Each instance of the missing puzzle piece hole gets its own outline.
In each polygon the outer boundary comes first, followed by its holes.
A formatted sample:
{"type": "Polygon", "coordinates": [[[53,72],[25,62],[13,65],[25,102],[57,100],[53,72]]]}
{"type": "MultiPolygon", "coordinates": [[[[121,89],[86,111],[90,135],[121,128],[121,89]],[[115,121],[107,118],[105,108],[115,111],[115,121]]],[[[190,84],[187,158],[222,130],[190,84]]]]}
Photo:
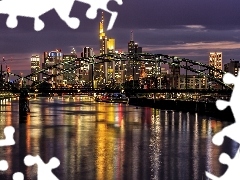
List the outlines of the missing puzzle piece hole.
{"type": "Polygon", "coordinates": [[[6,25],[10,28],[16,28],[18,24],[18,21],[16,16],[10,16],[7,18],[6,25]]]}
{"type": "Polygon", "coordinates": [[[224,137],[222,135],[220,131],[218,134],[217,132],[217,134],[213,136],[212,141],[215,145],[219,146],[222,145],[223,141],[224,141],[224,137]]]}
{"type": "Polygon", "coordinates": [[[228,165],[229,164],[230,164],[231,159],[229,155],[225,153],[222,153],[219,158],[219,162],[222,164],[228,165]]]}
{"type": "Polygon", "coordinates": [[[13,180],[24,180],[24,175],[20,172],[16,172],[18,173],[14,173],[13,176],[13,180]]]}
{"type": "Polygon", "coordinates": [[[26,166],[32,166],[36,163],[35,159],[36,158],[30,155],[28,155],[24,158],[24,162],[26,166]]]}
{"type": "Polygon", "coordinates": [[[80,20],[78,18],[72,17],[68,19],[70,20],[67,21],[68,26],[73,29],[77,29],[80,25],[80,20]]]}
{"type": "Polygon", "coordinates": [[[3,160],[1,160],[0,163],[0,170],[2,171],[6,171],[8,169],[8,165],[7,161],[3,160]]]}
{"type": "Polygon", "coordinates": [[[88,11],[87,9],[86,16],[87,18],[91,19],[95,19],[97,16],[97,11],[94,9],[89,9],[88,11]]]}
{"type": "Polygon", "coordinates": [[[53,169],[58,167],[60,165],[60,161],[56,158],[54,157],[52,158],[51,158],[48,164],[49,164],[53,169]]]}
{"type": "Polygon", "coordinates": [[[34,29],[37,31],[41,31],[44,27],[45,25],[43,21],[37,18],[36,18],[34,22],[34,29]]]}
{"type": "Polygon", "coordinates": [[[233,74],[227,73],[223,76],[223,79],[224,83],[229,84],[230,84],[234,83],[236,78],[233,74]]]}
{"type": "Polygon", "coordinates": [[[216,107],[221,111],[225,109],[226,109],[227,106],[229,106],[229,102],[221,100],[217,100],[216,103],[216,107]]]}

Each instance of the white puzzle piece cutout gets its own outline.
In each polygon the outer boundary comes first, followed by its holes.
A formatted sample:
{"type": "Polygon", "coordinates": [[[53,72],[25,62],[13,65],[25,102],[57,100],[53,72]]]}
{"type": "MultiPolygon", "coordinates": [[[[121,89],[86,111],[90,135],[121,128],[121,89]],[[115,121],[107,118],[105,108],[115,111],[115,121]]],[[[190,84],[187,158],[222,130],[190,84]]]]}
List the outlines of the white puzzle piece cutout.
{"type": "Polygon", "coordinates": [[[15,141],[13,137],[15,130],[12,126],[8,126],[4,128],[4,131],[5,139],[0,139],[0,146],[10,146],[15,144],[15,141]]]}
{"type": "MultiPolygon", "coordinates": [[[[15,130],[12,126],[8,126],[4,128],[4,133],[5,139],[0,139],[0,146],[10,146],[15,144],[14,138],[13,137],[15,130]]],[[[0,163],[0,171],[6,171],[8,169],[8,165],[7,161],[3,160],[1,160],[0,163]]]]}
{"type": "MultiPolygon", "coordinates": [[[[62,0],[61,1],[55,0],[0,0],[0,14],[7,14],[10,16],[7,18],[6,25],[10,28],[16,28],[18,24],[17,16],[27,17],[30,18],[34,18],[34,28],[37,32],[43,29],[45,25],[43,21],[39,17],[44,14],[53,9],[56,11],[59,16],[69,27],[73,29],[77,29],[80,24],[80,19],[73,17],[69,17],[72,8],[75,0],[62,0]]],[[[77,1],[87,4],[91,6],[87,11],[86,16],[90,19],[96,18],[98,9],[101,9],[111,14],[110,22],[108,26],[108,30],[112,29],[112,28],[117,17],[117,12],[110,11],[107,7],[108,3],[112,0],[76,0],[77,1]]],[[[122,0],[113,0],[120,5],[123,4],[122,0]]]]}
{"type": "Polygon", "coordinates": [[[60,161],[56,158],[55,157],[51,158],[49,162],[46,165],[38,155],[34,157],[35,156],[27,155],[24,160],[25,165],[28,166],[34,166],[32,165],[37,164],[38,168],[37,174],[38,172],[37,178],[38,176],[38,180],[58,180],[58,178],[52,173],[52,169],[56,168],[60,165],[60,161]]]}
{"type": "Polygon", "coordinates": [[[0,163],[0,171],[6,171],[8,169],[8,165],[7,161],[3,160],[1,160],[0,163]]]}
{"type": "Polygon", "coordinates": [[[24,180],[24,175],[20,172],[16,172],[18,173],[14,173],[13,176],[13,180],[24,180]]]}
{"type": "MultiPolygon", "coordinates": [[[[234,86],[232,94],[229,102],[221,100],[216,101],[216,105],[219,110],[224,110],[229,105],[231,109],[235,119],[235,123],[232,124],[224,128],[219,132],[213,136],[212,142],[216,145],[219,146],[223,144],[224,138],[225,136],[230,138],[236,142],[240,144],[240,111],[238,105],[239,107],[240,99],[240,70],[237,77],[229,73],[226,73],[223,78],[224,83],[229,84],[234,84],[234,86]]],[[[239,171],[240,163],[240,150],[239,148],[234,158],[232,160],[226,153],[222,153],[219,158],[220,163],[228,165],[228,169],[226,171],[221,177],[217,177],[213,175],[208,172],[205,172],[207,177],[213,180],[236,180],[240,179],[240,169],[239,171]]]]}
{"type": "MultiPolygon", "coordinates": [[[[111,30],[112,29],[117,17],[118,13],[116,12],[110,11],[107,7],[108,3],[112,0],[75,0],[81,2],[82,2],[91,6],[87,11],[86,13],[86,17],[90,19],[95,19],[97,17],[97,13],[98,9],[104,10],[105,11],[111,14],[111,16],[110,21],[108,25],[107,30],[111,30]]],[[[118,5],[122,5],[123,4],[122,0],[114,0],[118,5]]]]}

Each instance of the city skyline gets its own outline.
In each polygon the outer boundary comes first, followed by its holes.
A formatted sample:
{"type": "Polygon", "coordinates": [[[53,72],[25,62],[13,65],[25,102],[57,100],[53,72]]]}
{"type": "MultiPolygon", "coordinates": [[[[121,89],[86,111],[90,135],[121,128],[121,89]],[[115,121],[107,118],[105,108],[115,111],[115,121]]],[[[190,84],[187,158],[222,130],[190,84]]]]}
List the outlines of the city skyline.
{"type": "MultiPolygon", "coordinates": [[[[219,51],[223,53],[223,63],[227,62],[231,59],[239,60],[240,36],[238,35],[240,28],[238,21],[240,15],[237,8],[240,3],[236,0],[229,2],[222,0],[216,2],[204,0],[200,2],[183,1],[181,0],[177,2],[149,1],[144,0],[140,1],[133,0],[131,1],[123,1],[123,5],[119,6],[113,2],[109,3],[109,9],[118,11],[119,15],[112,30],[106,32],[108,36],[116,39],[116,50],[120,50],[127,51],[127,44],[131,38],[130,32],[134,31],[134,40],[143,48],[143,52],[159,53],[189,58],[198,61],[208,64],[208,58],[209,52],[215,52],[219,51]],[[141,13],[145,11],[150,13],[141,13]]],[[[41,17],[46,23],[44,30],[36,33],[33,29],[33,19],[27,18],[18,18],[19,22],[17,28],[9,30],[6,26],[6,15],[0,15],[0,21],[1,25],[0,32],[1,41],[0,46],[1,50],[0,55],[6,59],[6,64],[10,66],[12,71],[20,72],[29,71],[30,67],[30,59],[32,55],[37,54],[42,55],[44,51],[50,51],[56,49],[61,49],[65,54],[70,53],[72,48],[75,47],[78,57],[85,46],[93,47],[95,53],[98,53],[99,45],[99,39],[98,28],[101,17],[100,10],[96,19],[90,20],[85,17],[85,13],[88,7],[80,3],[75,3],[70,15],[74,17],[79,17],[81,21],[81,25],[77,30],[73,30],[68,27],[62,22],[54,11],[48,12],[41,17]]],[[[105,31],[109,18],[109,14],[105,12],[105,31]]]]}

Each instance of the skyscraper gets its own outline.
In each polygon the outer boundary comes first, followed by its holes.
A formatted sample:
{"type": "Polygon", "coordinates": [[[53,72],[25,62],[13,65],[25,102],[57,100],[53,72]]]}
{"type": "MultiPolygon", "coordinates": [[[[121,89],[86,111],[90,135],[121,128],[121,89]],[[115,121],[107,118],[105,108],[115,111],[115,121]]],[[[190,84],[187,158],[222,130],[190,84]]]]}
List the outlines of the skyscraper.
{"type": "MultiPolygon", "coordinates": [[[[31,58],[31,73],[34,73],[39,71],[40,69],[40,59],[39,55],[32,55],[31,58]]],[[[34,81],[40,81],[40,73],[38,73],[36,74],[32,76],[31,75],[31,80],[34,81]]]]}
{"type": "MultiPolygon", "coordinates": [[[[49,52],[44,52],[44,62],[42,63],[42,67],[43,69],[53,65],[61,63],[63,60],[63,52],[62,54],[61,50],[57,49],[57,50],[49,52]]],[[[49,80],[48,81],[54,86],[61,84],[63,84],[63,75],[60,75],[53,77],[49,80]]],[[[57,75],[63,67],[62,65],[59,65],[58,68],[50,69],[45,72],[45,74],[52,75],[57,75]]],[[[47,78],[49,76],[47,76],[43,74],[43,79],[47,78]]]]}
{"type": "Polygon", "coordinates": [[[134,53],[135,51],[135,44],[133,38],[133,31],[131,31],[131,39],[128,44],[128,53],[134,53]]]}
{"type": "Polygon", "coordinates": [[[72,63],[66,63],[63,65],[63,69],[67,69],[69,71],[65,71],[63,74],[63,84],[66,85],[72,85],[76,83],[76,75],[77,69],[74,67],[77,59],[77,55],[75,49],[73,48],[71,52],[71,54],[67,55],[63,55],[63,62],[69,62],[69,61],[72,63]]]}
{"type": "Polygon", "coordinates": [[[133,41],[133,31],[131,31],[131,39],[128,43],[128,53],[131,53],[129,54],[134,53],[142,53],[142,47],[139,47],[138,43],[135,43],[134,39],[133,41]]]}
{"type": "MultiPolygon", "coordinates": [[[[216,68],[217,69],[223,70],[222,69],[222,52],[210,52],[209,57],[209,66],[212,66],[216,68]]],[[[212,75],[216,78],[222,78],[222,75],[219,73],[215,71],[212,71],[211,69],[210,74],[212,75]]]]}
{"type": "MultiPolygon", "coordinates": [[[[114,78],[115,80],[115,61],[104,61],[102,66],[102,64],[95,65],[96,72],[97,76],[96,78],[99,84],[103,85],[101,84],[110,83],[114,78]]],[[[100,55],[111,53],[115,53],[115,39],[113,38],[109,38],[108,40],[107,36],[104,31],[104,20],[103,11],[101,21],[99,25],[100,46],[100,55]]]]}
{"type": "MultiPolygon", "coordinates": [[[[80,68],[79,75],[80,79],[84,82],[91,82],[89,81],[93,82],[92,81],[93,67],[94,69],[93,65],[88,63],[89,62],[83,61],[80,60],[81,67],[80,68]]],[[[94,56],[94,53],[93,48],[88,47],[84,47],[83,49],[82,58],[89,58],[94,56]]]]}
{"type": "Polygon", "coordinates": [[[105,54],[107,54],[107,36],[105,35],[104,28],[104,18],[103,13],[102,11],[102,16],[101,20],[99,24],[99,30],[100,46],[100,55],[105,54]]]}
{"type": "Polygon", "coordinates": [[[84,47],[83,50],[83,57],[86,58],[90,57],[94,55],[93,50],[93,48],[88,47],[84,47]]]}
{"type": "Polygon", "coordinates": [[[115,53],[115,39],[111,38],[110,37],[107,41],[107,53],[115,53]]]}

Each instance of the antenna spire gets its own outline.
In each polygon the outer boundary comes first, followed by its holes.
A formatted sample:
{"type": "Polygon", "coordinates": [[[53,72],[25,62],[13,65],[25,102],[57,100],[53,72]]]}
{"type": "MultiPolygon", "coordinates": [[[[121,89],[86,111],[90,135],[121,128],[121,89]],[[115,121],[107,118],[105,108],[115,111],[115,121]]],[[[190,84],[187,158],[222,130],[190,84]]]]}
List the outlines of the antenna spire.
{"type": "Polygon", "coordinates": [[[133,31],[131,31],[131,41],[133,41],[133,31]]]}
{"type": "Polygon", "coordinates": [[[104,12],[102,12],[101,22],[103,23],[104,21],[104,12]]]}

